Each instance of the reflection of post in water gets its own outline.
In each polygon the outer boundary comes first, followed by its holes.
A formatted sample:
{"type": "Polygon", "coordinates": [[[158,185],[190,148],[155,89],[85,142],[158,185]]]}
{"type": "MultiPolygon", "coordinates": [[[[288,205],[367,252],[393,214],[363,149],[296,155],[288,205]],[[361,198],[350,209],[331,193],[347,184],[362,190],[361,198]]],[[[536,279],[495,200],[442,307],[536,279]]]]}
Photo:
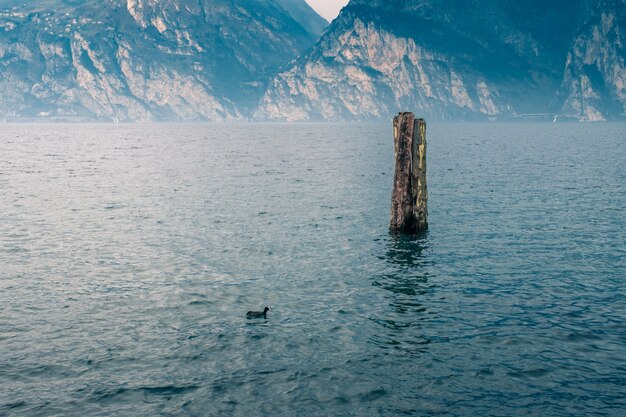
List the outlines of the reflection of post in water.
{"type": "MultiPolygon", "coordinates": [[[[430,266],[426,256],[426,252],[428,248],[427,232],[412,235],[404,234],[398,234],[391,232],[389,236],[388,245],[386,253],[386,259],[391,269],[386,273],[380,276],[373,285],[383,288],[396,294],[403,294],[411,296],[421,294],[425,294],[429,292],[427,267],[430,266]]],[[[407,302],[414,303],[414,299],[407,300],[407,302]]],[[[398,299],[401,304],[404,300],[398,299]]]]}
{"type": "Polygon", "coordinates": [[[419,266],[423,260],[423,253],[427,248],[428,241],[427,239],[428,231],[424,231],[416,234],[400,234],[393,232],[390,233],[389,245],[387,249],[387,258],[390,263],[399,266],[407,266],[405,267],[419,266]]]}
{"type": "Polygon", "coordinates": [[[386,259],[388,265],[386,273],[379,275],[373,283],[374,286],[383,289],[381,300],[386,302],[377,303],[377,308],[370,310],[370,319],[382,326],[381,331],[372,337],[371,341],[380,348],[398,350],[405,352],[411,355],[420,355],[426,351],[428,344],[432,341],[424,333],[424,327],[427,323],[429,315],[429,302],[432,298],[432,287],[428,282],[428,269],[430,265],[427,254],[428,246],[428,232],[416,234],[399,234],[391,231],[387,240],[386,259]]]}

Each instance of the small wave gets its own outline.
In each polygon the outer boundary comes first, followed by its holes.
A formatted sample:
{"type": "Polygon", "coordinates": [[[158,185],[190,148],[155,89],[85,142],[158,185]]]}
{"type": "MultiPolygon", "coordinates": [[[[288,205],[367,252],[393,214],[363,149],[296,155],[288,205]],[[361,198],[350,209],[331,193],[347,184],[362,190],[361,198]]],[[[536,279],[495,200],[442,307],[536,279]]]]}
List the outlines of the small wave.
{"type": "Polygon", "coordinates": [[[387,391],[384,389],[376,389],[359,395],[359,400],[364,402],[368,402],[375,401],[387,395],[387,391]]]}
{"type": "Polygon", "coordinates": [[[138,388],[138,390],[143,389],[144,393],[154,395],[179,395],[194,391],[200,387],[197,385],[179,386],[171,385],[166,386],[148,387],[138,388]]]}
{"type": "Polygon", "coordinates": [[[143,393],[144,396],[163,396],[168,397],[178,395],[182,395],[196,390],[200,387],[197,385],[185,385],[181,386],[173,385],[165,385],[163,386],[143,386],[132,388],[121,387],[102,390],[95,390],[91,395],[92,398],[100,402],[101,401],[117,400],[122,397],[136,393],[143,393]]]}
{"type": "Polygon", "coordinates": [[[566,336],[566,340],[573,342],[596,341],[602,340],[603,339],[599,336],[595,334],[590,332],[582,333],[576,332],[572,332],[566,336]]]}
{"type": "Polygon", "coordinates": [[[536,368],[538,369],[533,369],[521,371],[513,371],[507,372],[507,375],[512,377],[519,378],[539,378],[548,375],[551,371],[547,369],[543,368],[536,368]]]}
{"type": "Polygon", "coordinates": [[[196,300],[189,302],[188,306],[189,305],[192,306],[199,305],[203,305],[212,304],[212,302],[211,301],[201,300],[196,300]]]}

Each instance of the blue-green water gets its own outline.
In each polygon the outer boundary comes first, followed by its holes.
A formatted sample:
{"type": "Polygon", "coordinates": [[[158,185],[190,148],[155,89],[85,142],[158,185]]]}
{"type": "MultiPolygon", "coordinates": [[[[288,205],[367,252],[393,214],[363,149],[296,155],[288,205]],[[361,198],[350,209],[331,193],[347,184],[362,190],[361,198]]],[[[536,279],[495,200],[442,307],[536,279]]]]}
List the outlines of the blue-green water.
{"type": "Polygon", "coordinates": [[[0,416],[379,416],[422,415],[493,416],[623,416],[626,409],[626,124],[429,125],[430,231],[416,238],[390,236],[388,226],[393,166],[392,133],[388,125],[304,125],[150,125],[2,126],[0,138],[0,416]],[[271,305],[267,320],[247,321],[245,312],[271,305]]]}

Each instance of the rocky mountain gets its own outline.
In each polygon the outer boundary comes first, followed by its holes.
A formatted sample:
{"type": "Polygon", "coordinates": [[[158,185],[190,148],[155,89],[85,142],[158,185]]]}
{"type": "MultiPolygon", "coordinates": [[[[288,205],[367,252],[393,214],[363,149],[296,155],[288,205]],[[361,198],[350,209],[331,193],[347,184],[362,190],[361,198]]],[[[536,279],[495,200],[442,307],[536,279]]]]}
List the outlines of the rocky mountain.
{"type": "Polygon", "coordinates": [[[626,116],[626,68],[625,64],[626,50],[626,0],[614,1],[605,0],[584,3],[582,10],[582,16],[573,42],[568,52],[565,73],[560,93],[563,104],[560,110],[566,116],[586,121],[594,121],[622,119],[626,116]]]}
{"type": "Polygon", "coordinates": [[[412,110],[432,120],[502,120],[533,117],[539,114],[589,121],[623,118],[626,111],[626,80],[624,43],[626,26],[626,0],[394,0],[351,0],[349,4],[329,27],[315,47],[288,66],[271,81],[256,112],[257,118],[273,120],[387,120],[399,110],[412,110]]]}
{"type": "Polygon", "coordinates": [[[624,46],[626,23],[626,0],[352,0],[330,26],[302,0],[29,0],[0,0],[0,117],[137,121],[164,120],[387,120],[399,110],[412,110],[431,120],[500,120],[559,117],[584,121],[626,119],[626,52],[624,46]]]}
{"type": "Polygon", "coordinates": [[[31,0],[27,1],[0,0],[0,116],[61,118],[82,117],[92,120],[221,120],[244,119],[253,112],[264,89],[264,82],[283,65],[314,44],[327,23],[302,0],[31,0]]]}

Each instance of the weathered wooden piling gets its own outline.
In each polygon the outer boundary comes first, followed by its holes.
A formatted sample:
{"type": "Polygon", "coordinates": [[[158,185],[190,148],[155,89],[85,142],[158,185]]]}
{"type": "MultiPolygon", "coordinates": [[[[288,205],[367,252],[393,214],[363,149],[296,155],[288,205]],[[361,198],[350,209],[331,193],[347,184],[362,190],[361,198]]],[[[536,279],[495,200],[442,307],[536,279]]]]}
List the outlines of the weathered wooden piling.
{"type": "Polygon", "coordinates": [[[394,134],[395,156],[396,160],[391,210],[391,230],[405,232],[418,232],[428,229],[428,211],[427,206],[428,196],[426,174],[426,122],[422,119],[415,119],[414,114],[409,112],[404,112],[397,115],[394,119],[394,134]]]}

